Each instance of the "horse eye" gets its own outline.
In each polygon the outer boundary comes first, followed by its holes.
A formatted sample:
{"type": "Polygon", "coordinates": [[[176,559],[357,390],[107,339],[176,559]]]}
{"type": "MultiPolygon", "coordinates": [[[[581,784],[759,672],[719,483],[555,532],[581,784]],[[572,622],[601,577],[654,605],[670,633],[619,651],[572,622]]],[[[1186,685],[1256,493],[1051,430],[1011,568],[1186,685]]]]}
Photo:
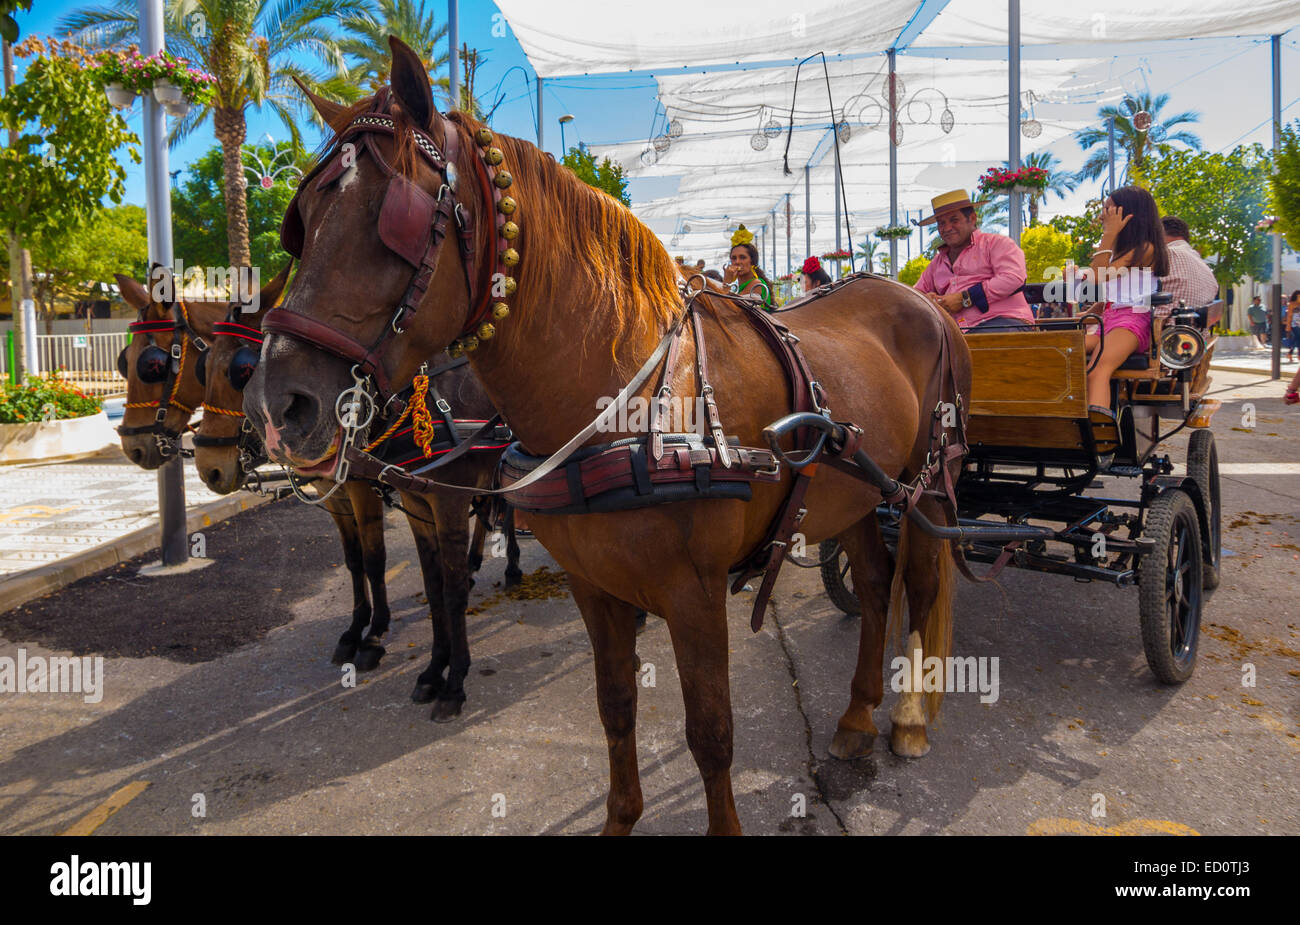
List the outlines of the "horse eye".
{"type": "Polygon", "coordinates": [[[120,353],[117,359],[117,368],[122,378],[127,379],[128,378],[127,360],[126,349],[124,348],[120,353]]]}

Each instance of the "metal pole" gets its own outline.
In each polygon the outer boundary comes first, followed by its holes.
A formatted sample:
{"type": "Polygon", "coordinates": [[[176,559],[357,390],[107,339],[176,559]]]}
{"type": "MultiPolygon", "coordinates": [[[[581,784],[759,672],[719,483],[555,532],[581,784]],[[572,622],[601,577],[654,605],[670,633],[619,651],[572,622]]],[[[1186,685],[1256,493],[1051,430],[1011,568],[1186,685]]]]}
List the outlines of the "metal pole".
{"type": "MultiPolygon", "coordinates": [[[[543,105],[543,79],[539,76],[536,81],[537,109],[537,147],[544,150],[544,135],[543,128],[544,124],[543,105]]],[[[565,152],[561,150],[561,160],[565,152]]]]}
{"type": "Polygon", "coordinates": [[[766,250],[766,232],[767,226],[765,222],[760,228],[760,248],[759,246],[760,261],[765,258],[766,250]]]}
{"type": "Polygon", "coordinates": [[[791,197],[790,193],[787,193],[785,206],[787,254],[787,273],[792,273],[792,218],[791,197]]]}
{"type": "Polygon", "coordinates": [[[1109,182],[1107,191],[1107,195],[1114,192],[1116,180],[1115,177],[1115,125],[1114,116],[1108,118],[1108,170],[1109,182]]]}
{"type": "Polygon", "coordinates": [[[835,149],[834,178],[835,222],[835,250],[841,251],[843,241],[841,223],[842,214],[841,209],[841,171],[838,144],[835,149]]]}
{"type": "Polygon", "coordinates": [[[449,87],[452,104],[452,108],[459,109],[460,105],[459,46],[458,21],[458,0],[448,0],[448,37],[450,53],[449,58],[449,87]]]}
{"type": "MultiPolygon", "coordinates": [[[[16,341],[16,357],[10,372],[14,385],[21,381],[24,369],[29,374],[39,374],[39,355],[35,348],[35,319],[33,295],[31,288],[32,275],[30,253],[27,249],[20,246],[21,242],[17,237],[7,240],[12,297],[11,301],[16,341]]],[[[6,94],[16,81],[12,49],[8,42],[2,42],[3,68],[3,82],[6,94]]],[[[8,132],[9,143],[12,148],[17,145],[18,132],[11,127],[8,132]]]]}
{"type": "Polygon", "coordinates": [[[775,217],[775,209],[770,210],[770,221],[773,232],[772,247],[772,261],[771,263],[772,271],[775,272],[778,265],[777,256],[777,242],[778,238],[777,227],[775,217]]]}
{"type": "MultiPolygon", "coordinates": [[[[888,64],[888,85],[889,119],[889,176],[890,198],[890,226],[894,228],[897,224],[898,208],[898,171],[896,138],[897,133],[896,62],[895,49],[891,48],[887,50],[888,64]]],[[[889,244],[890,276],[897,279],[897,239],[890,237],[889,244]]]]}
{"type": "Polygon", "coordinates": [[[811,256],[812,250],[811,244],[812,224],[811,209],[810,186],[810,170],[807,164],[805,166],[805,256],[811,256]]]}
{"type": "MultiPolygon", "coordinates": [[[[146,176],[148,252],[151,265],[158,264],[171,270],[173,266],[172,235],[166,130],[163,110],[151,93],[143,96],[144,161],[146,176]]],[[[164,566],[180,565],[189,558],[182,462],[179,456],[173,456],[157,470],[161,536],[160,543],[161,561],[164,566]]],[[[140,52],[147,56],[164,49],[163,0],[139,0],[140,52]]],[[[174,280],[174,285],[179,286],[181,280],[174,280]]]]}
{"type": "MultiPolygon", "coordinates": [[[[1273,335],[1272,339],[1271,378],[1276,380],[1281,378],[1282,290],[1281,259],[1282,237],[1275,230],[1272,235],[1272,299],[1273,335]]],[[[1272,35],[1271,39],[1272,73],[1273,162],[1275,172],[1277,168],[1277,156],[1281,148],[1281,96],[1280,35],[1272,35]]]]}
{"type": "MultiPolygon", "coordinates": [[[[1008,154],[1009,168],[1014,172],[1020,168],[1020,5],[1019,0],[1009,0],[1008,40],[1009,86],[1009,150],[1008,154]]],[[[1021,229],[1021,193],[1013,191],[1009,198],[1008,231],[1012,240],[1019,243],[1021,229]]]]}

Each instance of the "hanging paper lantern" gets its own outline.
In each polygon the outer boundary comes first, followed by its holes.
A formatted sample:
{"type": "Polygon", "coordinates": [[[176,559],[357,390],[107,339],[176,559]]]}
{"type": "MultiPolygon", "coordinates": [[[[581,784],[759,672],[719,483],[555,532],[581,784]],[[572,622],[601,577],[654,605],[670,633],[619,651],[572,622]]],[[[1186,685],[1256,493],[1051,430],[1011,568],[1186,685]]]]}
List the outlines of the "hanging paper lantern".
{"type": "Polygon", "coordinates": [[[648,145],[641,153],[640,158],[642,165],[647,167],[654,166],[658,160],[658,153],[653,147],[648,145]]]}
{"type": "Polygon", "coordinates": [[[673,140],[663,133],[653,138],[653,145],[656,151],[661,154],[667,151],[670,147],[673,140]]]}
{"type": "Polygon", "coordinates": [[[901,120],[895,122],[893,136],[893,142],[895,146],[902,146],[904,134],[901,120]]]}
{"type": "Polygon", "coordinates": [[[769,142],[767,137],[760,132],[756,132],[751,137],[749,141],[751,148],[756,151],[762,151],[768,147],[769,142]]]}
{"type": "Polygon", "coordinates": [[[1021,134],[1028,138],[1035,138],[1041,135],[1042,131],[1042,126],[1040,122],[1034,119],[1028,119],[1021,122],[1021,134]]]}
{"type": "Polygon", "coordinates": [[[1135,128],[1139,131],[1146,132],[1151,128],[1153,121],[1151,114],[1144,110],[1136,113],[1132,116],[1132,122],[1135,128]]]}
{"type": "Polygon", "coordinates": [[[683,222],[681,226],[681,231],[683,234],[687,234],[691,233],[691,226],[689,223],[683,222]]]}
{"type": "Polygon", "coordinates": [[[940,117],[940,127],[945,134],[950,133],[954,127],[955,119],[951,110],[946,107],[940,117]]]}
{"type": "Polygon", "coordinates": [[[682,122],[678,119],[674,118],[669,123],[667,134],[672,138],[680,138],[684,130],[682,122]]]}
{"type": "Polygon", "coordinates": [[[849,124],[847,121],[843,121],[837,124],[837,133],[841,143],[847,143],[851,136],[851,129],[849,124]]]}
{"type": "Polygon", "coordinates": [[[781,131],[781,125],[779,121],[772,117],[763,127],[763,133],[770,138],[774,138],[780,135],[781,131]]]}

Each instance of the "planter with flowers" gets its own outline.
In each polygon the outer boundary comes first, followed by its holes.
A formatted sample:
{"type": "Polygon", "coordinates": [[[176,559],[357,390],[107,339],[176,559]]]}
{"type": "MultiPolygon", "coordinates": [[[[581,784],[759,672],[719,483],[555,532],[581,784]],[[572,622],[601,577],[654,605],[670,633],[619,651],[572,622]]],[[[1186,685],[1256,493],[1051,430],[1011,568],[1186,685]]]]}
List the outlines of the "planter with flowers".
{"type": "Polygon", "coordinates": [[[0,382],[0,464],[14,463],[91,455],[116,443],[116,435],[103,410],[101,400],[85,393],[57,375],[29,377],[21,386],[10,386],[0,382]]]}
{"type": "Polygon", "coordinates": [[[188,61],[161,51],[147,57],[141,55],[133,48],[124,52],[104,52],[96,56],[96,69],[111,104],[119,108],[129,107],[137,95],[152,94],[171,116],[184,117],[191,105],[205,105],[215,98],[215,77],[189,65],[188,61]]]}
{"type": "Polygon", "coordinates": [[[876,237],[883,240],[898,239],[905,239],[913,235],[914,229],[907,225],[897,225],[895,226],[881,226],[876,229],[874,233],[876,237]]]}
{"type": "Polygon", "coordinates": [[[1254,227],[1256,231],[1261,232],[1271,233],[1278,220],[1276,216],[1266,216],[1259,221],[1254,227]]]}
{"type": "Polygon", "coordinates": [[[1016,193],[1029,194],[1040,193],[1047,189],[1049,177],[1047,170],[1036,167],[1023,167],[1014,171],[1004,168],[992,167],[979,178],[979,189],[982,193],[995,194],[1007,194],[1016,193]]]}
{"type": "Polygon", "coordinates": [[[845,263],[851,259],[851,255],[849,251],[844,249],[837,249],[825,253],[821,255],[821,260],[833,263],[835,267],[835,277],[838,279],[842,275],[845,263]]]}

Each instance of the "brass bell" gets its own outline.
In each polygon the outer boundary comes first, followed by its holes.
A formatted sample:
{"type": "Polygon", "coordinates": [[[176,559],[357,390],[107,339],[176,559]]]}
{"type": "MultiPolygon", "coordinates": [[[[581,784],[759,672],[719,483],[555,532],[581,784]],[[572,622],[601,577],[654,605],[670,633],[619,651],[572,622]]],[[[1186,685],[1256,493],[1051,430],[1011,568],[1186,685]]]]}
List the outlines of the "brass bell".
{"type": "Polygon", "coordinates": [[[503,153],[499,148],[492,147],[487,149],[485,156],[487,163],[493,166],[501,164],[504,158],[503,153]]]}
{"type": "Polygon", "coordinates": [[[509,306],[503,302],[495,302],[492,308],[492,315],[495,319],[500,320],[504,319],[509,316],[510,311],[509,306]]]}
{"type": "Polygon", "coordinates": [[[470,352],[478,348],[479,344],[479,340],[475,335],[470,335],[461,340],[462,347],[465,352],[470,352]]]}
{"type": "Polygon", "coordinates": [[[508,171],[503,170],[497,172],[493,180],[496,187],[503,190],[508,188],[513,184],[513,179],[511,175],[508,171]]]}
{"type": "Polygon", "coordinates": [[[517,289],[517,281],[511,277],[504,277],[503,284],[506,296],[513,295],[517,289]]]}
{"type": "Polygon", "coordinates": [[[497,208],[502,214],[509,215],[513,214],[518,206],[516,202],[511,196],[504,196],[497,204],[497,208]]]}
{"type": "Polygon", "coordinates": [[[491,144],[494,139],[494,136],[491,130],[485,127],[481,127],[476,134],[477,143],[481,146],[485,147],[491,144]]]}
{"type": "Polygon", "coordinates": [[[463,350],[459,340],[452,342],[447,348],[448,356],[454,359],[463,355],[463,350]]]}
{"type": "Polygon", "coordinates": [[[505,239],[510,240],[516,238],[519,232],[519,227],[514,221],[507,221],[502,227],[501,234],[505,239]]]}
{"type": "Polygon", "coordinates": [[[501,260],[504,265],[508,267],[512,267],[518,264],[520,259],[519,255],[516,249],[512,247],[502,252],[501,256],[501,260]]]}
{"type": "Polygon", "coordinates": [[[478,327],[477,332],[478,338],[484,341],[489,340],[495,335],[496,331],[495,327],[491,323],[485,322],[478,327]]]}

